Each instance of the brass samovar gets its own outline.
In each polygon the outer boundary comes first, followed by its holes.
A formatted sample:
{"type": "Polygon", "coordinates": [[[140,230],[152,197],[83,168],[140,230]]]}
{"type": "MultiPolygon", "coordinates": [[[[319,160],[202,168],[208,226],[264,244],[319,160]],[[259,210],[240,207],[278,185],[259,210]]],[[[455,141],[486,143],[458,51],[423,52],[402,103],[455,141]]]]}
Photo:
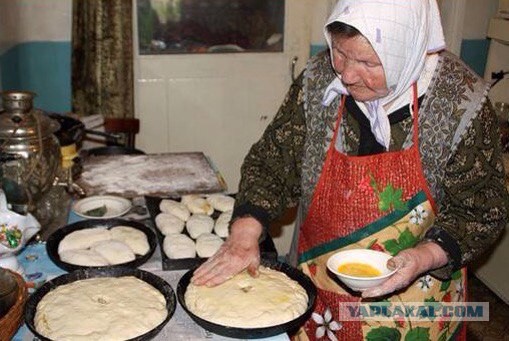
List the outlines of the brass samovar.
{"type": "Polygon", "coordinates": [[[23,91],[6,91],[1,93],[2,103],[3,108],[0,112],[0,176],[2,187],[7,197],[7,201],[13,210],[21,214],[25,214],[34,210],[38,200],[52,187],[60,162],[60,149],[58,140],[54,134],[59,128],[58,122],[49,118],[40,110],[33,108],[34,93],[23,91]]]}

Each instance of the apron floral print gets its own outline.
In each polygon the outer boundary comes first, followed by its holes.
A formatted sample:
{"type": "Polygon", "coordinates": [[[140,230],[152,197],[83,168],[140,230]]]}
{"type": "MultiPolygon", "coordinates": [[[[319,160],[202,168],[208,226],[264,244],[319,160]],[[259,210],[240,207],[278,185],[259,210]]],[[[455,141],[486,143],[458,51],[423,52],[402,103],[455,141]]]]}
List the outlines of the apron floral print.
{"type": "MultiPolygon", "coordinates": [[[[318,289],[317,303],[313,315],[294,338],[300,340],[328,339],[333,340],[447,340],[463,337],[464,328],[458,321],[411,321],[402,317],[390,322],[365,320],[357,321],[343,321],[339,315],[340,305],[344,303],[360,303],[360,295],[351,291],[328,275],[326,265],[327,259],[338,250],[357,248],[368,248],[386,252],[394,256],[402,250],[413,247],[432,224],[435,218],[434,203],[424,177],[418,149],[417,110],[417,92],[414,84],[414,115],[413,146],[405,150],[366,156],[348,156],[337,151],[334,147],[344,106],[343,97],[333,139],[329,148],[321,175],[315,190],[307,217],[301,229],[299,239],[299,268],[313,280],[318,289]]],[[[461,301],[465,299],[465,270],[460,270],[453,275],[450,281],[441,281],[426,274],[414,281],[408,288],[385,299],[388,305],[394,302],[426,302],[430,304],[445,301],[461,301]]]]}

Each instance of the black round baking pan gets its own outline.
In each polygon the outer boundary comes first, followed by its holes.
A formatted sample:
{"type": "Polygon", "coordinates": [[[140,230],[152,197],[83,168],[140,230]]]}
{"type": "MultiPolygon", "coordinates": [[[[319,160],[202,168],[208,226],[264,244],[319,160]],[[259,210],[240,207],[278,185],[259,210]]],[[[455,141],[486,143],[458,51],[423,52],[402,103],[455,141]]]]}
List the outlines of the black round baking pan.
{"type": "Polygon", "coordinates": [[[38,340],[47,341],[52,341],[37,332],[34,321],[37,305],[46,294],[59,286],[71,283],[80,280],[92,278],[133,276],[151,285],[162,293],[166,300],[166,306],[168,313],[166,319],[153,329],[144,334],[128,340],[133,341],[149,340],[156,336],[171,318],[175,312],[176,306],[176,300],[174,291],[170,285],[163,279],[151,273],[137,269],[123,268],[106,268],[96,269],[92,268],[77,270],[71,273],[62,275],[47,282],[33,293],[29,298],[25,307],[25,323],[38,340]]]}
{"type": "Polygon", "coordinates": [[[144,155],[145,153],[144,151],[137,149],[125,146],[106,146],[100,147],[90,149],[85,151],[86,156],[91,156],[124,155],[144,155]]]}
{"type": "Polygon", "coordinates": [[[59,267],[69,272],[72,271],[85,268],[108,268],[123,267],[136,268],[146,262],[151,257],[155,250],[157,243],[155,234],[152,229],[140,222],[114,218],[111,219],[92,219],[79,221],[65,226],[57,230],[49,236],[46,243],[46,247],[49,258],[59,267]],[[148,252],[144,255],[136,255],[136,259],[130,262],[102,267],[90,267],[72,264],[62,261],[58,253],[58,245],[63,238],[69,234],[78,230],[102,226],[109,228],[114,227],[119,225],[132,227],[145,233],[150,247],[148,252]]]}
{"type": "Polygon", "coordinates": [[[262,260],[261,265],[284,273],[290,278],[298,282],[305,290],[308,296],[308,305],[306,311],[300,316],[292,320],[285,323],[273,326],[260,328],[245,328],[231,327],[217,324],[203,319],[192,313],[188,308],[185,301],[185,293],[192,277],[195,269],[189,270],[180,280],[177,287],[177,298],[180,304],[190,317],[199,325],[210,332],[220,335],[228,337],[244,339],[252,339],[265,338],[293,331],[295,331],[305,323],[312,313],[317,293],[316,288],[312,282],[307,276],[297,269],[285,263],[277,262],[266,260],[262,260]]]}

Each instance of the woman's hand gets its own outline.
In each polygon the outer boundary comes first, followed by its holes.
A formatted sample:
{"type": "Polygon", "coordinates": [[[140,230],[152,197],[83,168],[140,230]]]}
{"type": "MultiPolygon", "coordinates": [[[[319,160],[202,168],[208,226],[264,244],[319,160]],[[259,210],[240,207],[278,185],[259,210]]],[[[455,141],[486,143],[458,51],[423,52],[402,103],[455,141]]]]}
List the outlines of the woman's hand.
{"type": "Polygon", "coordinates": [[[198,285],[214,286],[224,282],[236,274],[247,268],[248,272],[254,277],[258,275],[258,267],[260,263],[259,239],[263,230],[263,226],[254,218],[247,217],[236,220],[231,227],[230,235],[217,252],[196,270],[191,280],[193,284],[198,285]]]}
{"type": "Polygon", "coordinates": [[[432,242],[425,242],[413,248],[407,249],[402,251],[388,261],[386,266],[390,269],[398,269],[394,275],[393,275],[379,286],[374,288],[368,289],[362,292],[362,297],[366,298],[371,297],[376,297],[385,295],[406,287],[412,283],[419,275],[430,270],[438,268],[447,264],[448,260],[447,255],[443,249],[437,244],[432,242]]]}

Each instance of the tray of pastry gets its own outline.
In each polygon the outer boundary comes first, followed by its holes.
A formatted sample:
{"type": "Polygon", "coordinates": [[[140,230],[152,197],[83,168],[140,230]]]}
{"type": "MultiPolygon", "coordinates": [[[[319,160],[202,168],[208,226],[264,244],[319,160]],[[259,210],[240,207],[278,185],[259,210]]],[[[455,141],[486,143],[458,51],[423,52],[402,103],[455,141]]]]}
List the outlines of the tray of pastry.
{"type": "MultiPolygon", "coordinates": [[[[145,196],[146,205],[150,215],[161,251],[163,270],[177,270],[190,269],[199,265],[215,253],[228,236],[228,229],[234,203],[234,195],[217,194],[193,194],[180,196],[162,197],[145,196]]],[[[268,236],[260,245],[261,259],[277,260],[277,252],[272,239],[268,236]]]]}

